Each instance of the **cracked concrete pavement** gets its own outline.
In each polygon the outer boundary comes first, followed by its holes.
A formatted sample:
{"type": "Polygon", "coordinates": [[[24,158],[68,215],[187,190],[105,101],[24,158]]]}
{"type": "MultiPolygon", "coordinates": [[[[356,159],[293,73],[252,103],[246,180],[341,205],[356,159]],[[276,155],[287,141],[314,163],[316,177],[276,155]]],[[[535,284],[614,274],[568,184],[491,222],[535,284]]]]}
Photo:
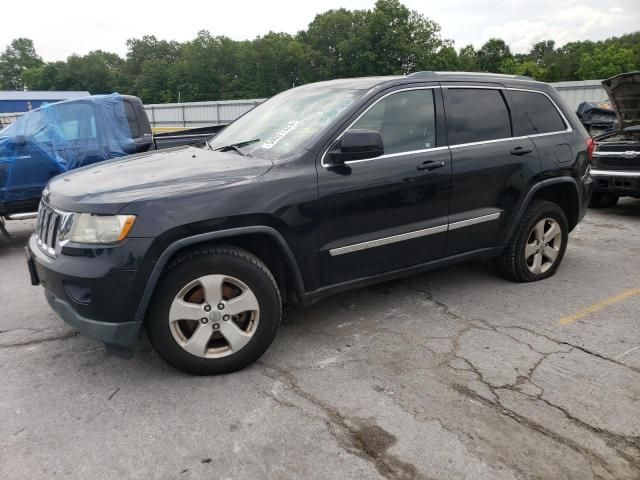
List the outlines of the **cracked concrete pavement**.
{"type": "Polygon", "coordinates": [[[623,200],[616,209],[592,211],[572,235],[563,265],[555,277],[535,284],[512,284],[497,277],[486,263],[469,263],[341,294],[308,308],[289,310],[274,344],[258,363],[241,372],[221,377],[199,378],[184,375],[163,364],[145,340],[131,362],[108,356],[100,344],[77,335],[48,309],[41,290],[29,286],[22,249],[33,222],[12,222],[7,226],[13,237],[0,247],[0,479],[92,478],[231,479],[255,478],[356,479],[527,478],[640,479],[640,295],[631,296],[564,325],[561,318],[640,285],[640,200],[623,200]]]}

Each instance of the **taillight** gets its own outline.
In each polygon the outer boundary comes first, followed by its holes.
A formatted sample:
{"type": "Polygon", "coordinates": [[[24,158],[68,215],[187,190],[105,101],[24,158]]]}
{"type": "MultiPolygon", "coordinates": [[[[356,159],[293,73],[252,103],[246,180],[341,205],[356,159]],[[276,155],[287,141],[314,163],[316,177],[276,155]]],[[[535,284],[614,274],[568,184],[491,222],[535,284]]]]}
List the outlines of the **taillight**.
{"type": "Polygon", "coordinates": [[[595,143],[594,138],[590,137],[586,139],[587,150],[589,162],[593,164],[593,155],[595,147],[595,143]]]}

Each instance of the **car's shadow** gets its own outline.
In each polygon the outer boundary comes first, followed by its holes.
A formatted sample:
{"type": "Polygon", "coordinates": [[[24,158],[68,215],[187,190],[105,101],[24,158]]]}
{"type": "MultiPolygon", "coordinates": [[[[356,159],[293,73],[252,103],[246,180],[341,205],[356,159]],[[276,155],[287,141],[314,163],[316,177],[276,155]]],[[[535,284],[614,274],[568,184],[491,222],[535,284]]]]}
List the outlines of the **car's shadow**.
{"type": "Polygon", "coordinates": [[[5,225],[6,232],[0,231],[0,258],[8,255],[10,250],[26,246],[29,238],[35,227],[35,220],[18,220],[14,221],[7,221],[5,225]]]}
{"type": "Polygon", "coordinates": [[[640,199],[630,198],[622,198],[619,202],[615,207],[599,209],[594,211],[603,213],[607,215],[623,217],[628,218],[640,218],[640,199]]]}

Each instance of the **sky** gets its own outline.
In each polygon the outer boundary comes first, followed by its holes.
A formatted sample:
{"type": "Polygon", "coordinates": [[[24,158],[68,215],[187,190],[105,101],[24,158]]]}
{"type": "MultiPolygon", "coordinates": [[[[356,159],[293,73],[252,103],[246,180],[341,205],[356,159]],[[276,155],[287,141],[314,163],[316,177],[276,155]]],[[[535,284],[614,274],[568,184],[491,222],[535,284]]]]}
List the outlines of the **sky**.
{"type": "MultiPolygon", "coordinates": [[[[192,40],[199,30],[208,30],[214,35],[224,35],[237,40],[251,39],[271,31],[295,33],[306,28],[316,15],[332,8],[367,9],[374,7],[374,0],[233,0],[229,1],[193,0],[170,1],[112,0],[93,6],[91,1],[49,0],[3,1],[0,34],[0,50],[16,37],[27,37],[34,40],[37,52],[47,61],[63,60],[72,53],[85,54],[92,50],[100,49],[126,55],[126,39],[152,34],[161,39],[183,41],[192,40]]],[[[640,30],[640,0],[445,0],[400,0],[408,7],[441,24],[443,38],[453,39],[457,49],[471,43],[477,48],[491,37],[502,37],[515,53],[525,53],[537,41],[551,39],[559,46],[570,41],[583,40],[596,40],[640,30]]]]}

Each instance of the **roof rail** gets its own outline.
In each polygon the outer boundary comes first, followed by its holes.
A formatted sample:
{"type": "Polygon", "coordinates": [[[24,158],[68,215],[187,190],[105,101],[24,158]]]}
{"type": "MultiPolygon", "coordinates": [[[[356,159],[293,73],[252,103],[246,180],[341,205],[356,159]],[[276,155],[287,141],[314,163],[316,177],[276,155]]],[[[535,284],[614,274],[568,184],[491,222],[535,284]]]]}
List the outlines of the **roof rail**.
{"type": "Polygon", "coordinates": [[[520,80],[525,80],[534,81],[534,79],[528,76],[519,75],[511,74],[502,74],[486,72],[470,72],[448,71],[420,71],[409,74],[408,76],[413,77],[417,76],[422,77],[433,77],[451,75],[458,75],[481,76],[494,77],[515,79],[520,80]]]}

